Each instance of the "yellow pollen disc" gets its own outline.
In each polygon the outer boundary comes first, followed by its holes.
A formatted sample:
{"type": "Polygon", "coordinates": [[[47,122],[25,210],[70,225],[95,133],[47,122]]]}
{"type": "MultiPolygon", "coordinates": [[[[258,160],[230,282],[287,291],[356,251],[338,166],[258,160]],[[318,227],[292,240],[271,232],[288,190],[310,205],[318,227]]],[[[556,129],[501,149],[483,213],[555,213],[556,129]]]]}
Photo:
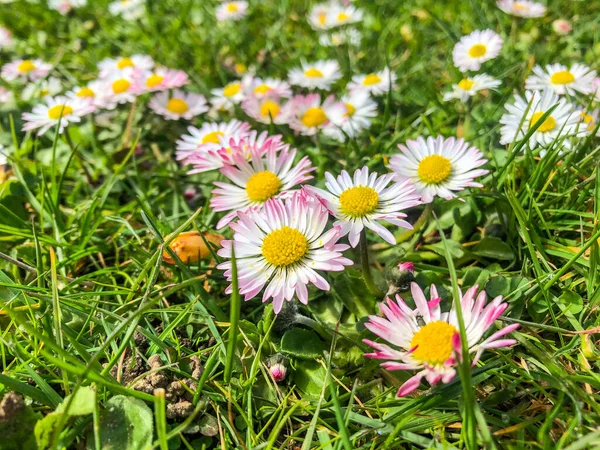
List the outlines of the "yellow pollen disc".
{"type": "Polygon", "coordinates": [[[235,4],[232,3],[228,5],[227,4],[227,8],[228,12],[233,13],[238,11],[238,6],[235,4]]]}
{"type": "Polygon", "coordinates": [[[356,108],[351,104],[349,103],[345,103],[346,109],[347,107],[347,111],[346,115],[349,117],[352,117],[355,113],[356,112],[356,108]]]}
{"type": "Polygon", "coordinates": [[[348,14],[344,13],[339,13],[338,16],[338,21],[340,22],[344,22],[350,19],[350,16],[348,14]]]}
{"type": "Polygon", "coordinates": [[[513,6],[513,8],[517,10],[521,10],[526,9],[526,6],[520,3],[515,3],[513,6]]]}
{"type": "Polygon", "coordinates": [[[363,85],[368,86],[377,84],[381,82],[381,77],[375,74],[368,74],[363,81],[363,85]]]}
{"type": "Polygon", "coordinates": [[[462,79],[458,84],[458,87],[466,91],[470,90],[473,86],[475,83],[473,80],[465,78],[466,79],[462,79]]]}
{"type": "Polygon", "coordinates": [[[168,101],[167,106],[167,110],[173,113],[178,114],[182,114],[188,111],[188,106],[185,100],[177,98],[172,98],[168,101]]]}
{"type": "Polygon", "coordinates": [[[126,57],[119,60],[118,64],[117,62],[117,67],[120,69],[124,69],[128,67],[134,67],[134,63],[133,62],[130,58],[126,57]]]}
{"type": "Polygon", "coordinates": [[[594,121],[594,117],[591,115],[582,112],[580,115],[584,123],[588,125],[587,130],[592,132],[595,127],[594,121]]]}
{"type": "Polygon", "coordinates": [[[35,69],[35,64],[30,60],[23,60],[18,66],[18,68],[19,72],[23,73],[27,73],[35,69]]]}
{"type": "Polygon", "coordinates": [[[239,83],[234,83],[227,85],[223,90],[223,94],[227,97],[231,97],[235,95],[240,92],[241,88],[241,84],[239,83]]]}
{"type": "Polygon", "coordinates": [[[264,202],[278,193],[281,186],[281,181],[274,173],[267,171],[258,172],[251,176],[246,183],[246,191],[249,199],[255,202],[264,202]]]}
{"type": "Polygon", "coordinates": [[[216,131],[206,134],[202,140],[202,144],[212,143],[217,144],[219,144],[219,138],[220,136],[224,136],[224,133],[220,131],[216,131]]]}
{"type": "Polygon", "coordinates": [[[487,51],[487,47],[483,44],[474,44],[469,50],[469,56],[476,58],[481,57],[485,55],[487,51]]]}
{"type": "Polygon", "coordinates": [[[280,107],[279,106],[276,102],[271,101],[267,101],[262,104],[262,105],[260,109],[260,112],[262,116],[268,118],[269,116],[274,118],[278,115],[280,111],[280,107]]]}
{"type": "Polygon", "coordinates": [[[149,88],[153,88],[160,84],[164,79],[164,77],[160,75],[156,74],[153,74],[147,78],[146,82],[146,86],[149,88]]]}
{"type": "Polygon", "coordinates": [[[78,91],[76,95],[79,97],[87,98],[91,98],[95,97],[95,94],[93,90],[87,87],[83,87],[78,91]]]}
{"type": "Polygon", "coordinates": [[[254,89],[254,92],[257,94],[261,94],[263,95],[267,93],[271,88],[268,86],[264,84],[261,84],[254,89]]]}
{"type": "Polygon", "coordinates": [[[115,94],[119,94],[127,91],[131,85],[131,84],[128,80],[124,79],[119,79],[112,83],[112,87],[113,91],[115,94]]]}
{"type": "Polygon", "coordinates": [[[311,68],[305,71],[305,76],[315,78],[319,78],[323,77],[323,73],[317,69],[315,68],[311,68]]]}
{"type": "Polygon", "coordinates": [[[430,155],[422,159],[418,167],[418,175],[421,181],[428,184],[438,184],[446,180],[451,175],[452,168],[450,159],[440,155],[434,154],[435,155],[430,155]]]}
{"type": "Polygon", "coordinates": [[[322,13],[318,15],[318,20],[321,25],[324,25],[326,22],[327,15],[323,13],[322,13]]]}
{"type": "Polygon", "coordinates": [[[573,83],[575,81],[575,77],[574,76],[571,72],[567,71],[561,71],[554,73],[551,77],[551,82],[554,84],[559,84],[564,85],[573,83]]]}
{"type": "MultiPolygon", "coordinates": [[[[538,127],[536,131],[544,133],[544,132],[548,132],[552,130],[556,127],[556,120],[552,116],[548,116],[542,124],[538,127]]],[[[530,120],[530,128],[534,126],[540,119],[544,113],[542,110],[533,114],[530,120]]]]}
{"type": "Polygon", "coordinates": [[[432,365],[442,364],[452,356],[453,351],[452,340],[457,331],[455,327],[448,323],[440,321],[435,321],[424,325],[413,337],[411,341],[411,348],[417,347],[411,355],[417,360],[432,365]]]}
{"type": "Polygon", "coordinates": [[[305,236],[299,230],[285,226],[268,234],[264,239],[262,246],[262,256],[271,264],[278,267],[286,267],[298,262],[305,256],[308,251],[308,242],[305,236]]]}
{"type": "Polygon", "coordinates": [[[359,185],[344,191],[340,196],[340,207],[342,212],[346,215],[353,217],[361,217],[373,212],[377,209],[379,202],[379,195],[373,188],[365,186],[359,185]]]}
{"type": "Polygon", "coordinates": [[[40,97],[44,97],[49,94],[50,91],[47,89],[42,89],[39,94],[40,97]]]}
{"type": "Polygon", "coordinates": [[[323,124],[328,120],[326,115],[322,108],[318,107],[313,108],[309,108],[303,115],[301,120],[303,124],[307,127],[317,127],[323,124]]]}
{"type": "Polygon", "coordinates": [[[67,105],[56,105],[48,109],[48,117],[53,120],[58,120],[62,117],[65,117],[71,114],[73,111],[72,107],[67,105]]]}

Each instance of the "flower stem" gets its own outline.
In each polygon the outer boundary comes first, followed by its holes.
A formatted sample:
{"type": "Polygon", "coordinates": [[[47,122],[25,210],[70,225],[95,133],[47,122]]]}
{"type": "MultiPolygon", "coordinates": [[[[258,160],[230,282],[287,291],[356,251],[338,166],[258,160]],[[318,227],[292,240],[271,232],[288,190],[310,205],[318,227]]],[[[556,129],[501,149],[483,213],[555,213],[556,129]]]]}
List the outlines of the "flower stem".
{"type": "Polygon", "coordinates": [[[378,289],[374,282],[371,274],[369,261],[368,250],[368,246],[365,229],[361,230],[360,243],[360,252],[362,271],[363,279],[367,287],[372,294],[377,297],[380,298],[384,297],[384,293],[378,289]]]}
{"type": "Polygon", "coordinates": [[[414,224],[412,230],[408,230],[397,236],[396,235],[396,240],[398,244],[404,242],[409,239],[423,228],[430,216],[433,209],[433,202],[428,203],[422,213],[414,224]]]}

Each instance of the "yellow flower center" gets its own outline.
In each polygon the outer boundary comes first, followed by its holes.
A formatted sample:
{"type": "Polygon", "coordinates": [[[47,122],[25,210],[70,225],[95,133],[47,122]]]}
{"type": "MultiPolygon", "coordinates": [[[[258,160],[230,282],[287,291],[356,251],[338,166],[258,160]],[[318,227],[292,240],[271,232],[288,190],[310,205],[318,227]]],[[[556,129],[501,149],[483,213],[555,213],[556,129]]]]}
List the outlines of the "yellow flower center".
{"type": "Polygon", "coordinates": [[[323,73],[317,69],[315,68],[311,68],[305,71],[305,76],[313,78],[319,78],[323,77],[323,73]]]}
{"type": "Polygon", "coordinates": [[[413,337],[411,341],[411,348],[417,347],[411,355],[417,360],[432,365],[442,364],[452,356],[453,351],[452,340],[457,331],[455,327],[448,323],[440,321],[435,321],[424,325],[413,337]]]}
{"type": "Polygon", "coordinates": [[[256,173],[249,178],[246,184],[246,191],[249,199],[255,202],[264,202],[278,193],[281,186],[281,181],[275,174],[267,170],[256,173]]]}
{"type": "Polygon", "coordinates": [[[551,77],[551,82],[554,84],[559,84],[564,85],[574,83],[575,79],[574,75],[569,71],[561,71],[554,73],[551,77]]]}
{"type": "Polygon", "coordinates": [[[326,22],[327,15],[324,13],[320,13],[318,17],[318,22],[322,25],[324,25],[326,22]]]}
{"type": "Polygon", "coordinates": [[[381,82],[381,77],[375,74],[368,74],[365,78],[363,82],[363,85],[368,86],[377,84],[381,82]]]}
{"type": "Polygon", "coordinates": [[[350,16],[348,14],[341,12],[343,13],[339,13],[337,18],[339,22],[344,22],[350,19],[350,16]]]}
{"type": "Polygon", "coordinates": [[[43,97],[42,98],[49,94],[50,91],[47,89],[42,89],[39,93],[39,97],[43,97]]]}
{"type": "MultiPolygon", "coordinates": [[[[548,116],[542,124],[538,127],[536,131],[544,133],[544,132],[548,132],[552,130],[556,127],[556,120],[552,116],[548,116]]],[[[544,111],[540,111],[533,114],[530,120],[530,128],[534,126],[540,119],[544,115],[544,111]]]]}
{"type": "Polygon", "coordinates": [[[430,155],[422,159],[418,167],[418,175],[421,180],[422,181],[428,184],[438,184],[446,180],[451,175],[452,168],[450,159],[440,155],[434,154],[436,155],[430,155]]]}
{"type": "Polygon", "coordinates": [[[232,83],[228,85],[223,89],[223,94],[227,97],[231,97],[235,95],[240,92],[241,88],[241,84],[239,83],[232,83]]]}
{"type": "Polygon", "coordinates": [[[160,84],[164,79],[164,77],[160,75],[156,74],[153,74],[147,78],[146,82],[146,86],[149,88],[153,88],[160,84]]]}
{"type": "Polygon", "coordinates": [[[48,109],[48,117],[53,120],[58,120],[62,117],[65,117],[71,114],[73,111],[72,107],[67,105],[56,105],[48,109]]]}
{"type": "Polygon", "coordinates": [[[273,231],[265,237],[262,246],[262,256],[271,264],[278,267],[284,267],[289,266],[299,261],[305,256],[308,251],[308,242],[305,236],[299,230],[285,226],[281,228],[273,231]]]}
{"type": "Polygon", "coordinates": [[[241,73],[245,73],[247,70],[247,68],[245,64],[241,63],[236,63],[234,67],[236,72],[241,73]]]}
{"type": "Polygon", "coordinates": [[[238,11],[238,6],[236,4],[232,3],[231,3],[227,5],[227,8],[228,12],[233,13],[238,11]]]}
{"type": "Polygon", "coordinates": [[[526,9],[526,6],[520,3],[515,3],[513,6],[514,9],[518,10],[522,10],[526,9]]]}
{"type": "Polygon", "coordinates": [[[260,112],[263,117],[275,117],[279,114],[280,110],[280,109],[279,105],[275,102],[271,101],[266,101],[261,105],[260,112]]]}
{"type": "Polygon", "coordinates": [[[473,86],[475,83],[473,80],[465,78],[466,79],[462,79],[458,84],[458,87],[466,91],[470,90],[473,86]]]}
{"type": "Polygon", "coordinates": [[[271,89],[268,85],[264,84],[260,84],[262,85],[257,86],[254,90],[255,93],[264,95],[265,94],[271,89]]]}
{"type": "Polygon", "coordinates": [[[346,109],[347,107],[347,111],[346,115],[349,117],[352,117],[355,113],[356,112],[356,108],[351,104],[349,103],[345,103],[346,109]]]}
{"type": "Polygon", "coordinates": [[[304,114],[301,120],[303,124],[307,127],[317,127],[323,124],[328,120],[326,115],[323,109],[319,107],[315,107],[313,108],[309,108],[304,114]]]}
{"type": "Polygon", "coordinates": [[[219,144],[219,138],[220,136],[224,136],[224,133],[220,131],[216,131],[206,134],[202,140],[202,144],[212,143],[217,144],[219,144]]]}
{"type": "Polygon", "coordinates": [[[377,207],[379,203],[379,195],[373,188],[365,186],[359,185],[344,191],[340,196],[340,207],[342,212],[346,215],[353,217],[361,217],[373,212],[377,207]]]}
{"type": "Polygon", "coordinates": [[[592,115],[581,112],[580,117],[582,117],[583,122],[588,125],[587,130],[592,132],[595,127],[594,121],[594,117],[592,115]]]}
{"type": "Polygon", "coordinates": [[[167,110],[173,113],[178,114],[182,114],[188,111],[188,105],[186,101],[182,99],[178,98],[172,98],[168,101],[167,106],[167,110]]]}
{"type": "Polygon", "coordinates": [[[127,91],[131,85],[131,84],[128,80],[124,79],[118,79],[112,83],[112,87],[113,91],[115,94],[119,94],[127,91]]]}
{"type": "Polygon", "coordinates": [[[93,90],[88,87],[83,87],[78,91],[76,95],[79,97],[87,98],[91,98],[95,97],[95,94],[93,90]]]}
{"type": "Polygon", "coordinates": [[[118,61],[117,66],[120,69],[124,69],[128,67],[134,67],[134,63],[133,62],[130,58],[126,57],[127,58],[123,58],[118,61]]]}
{"type": "Polygon", "coordinates": [[[34,63],[30,60],[23,60],[18,66],[18,68],[19,72],[23,73],[27,73],[35,69],[36,67],[34,63]]]}
{"type": "Polygon", "coordinates": [[[471,57],[476,58],[481,57],[485,55],[487,51],[487,47],[483,44],[475,44],[470,48],[468,53],[471,57]]]}

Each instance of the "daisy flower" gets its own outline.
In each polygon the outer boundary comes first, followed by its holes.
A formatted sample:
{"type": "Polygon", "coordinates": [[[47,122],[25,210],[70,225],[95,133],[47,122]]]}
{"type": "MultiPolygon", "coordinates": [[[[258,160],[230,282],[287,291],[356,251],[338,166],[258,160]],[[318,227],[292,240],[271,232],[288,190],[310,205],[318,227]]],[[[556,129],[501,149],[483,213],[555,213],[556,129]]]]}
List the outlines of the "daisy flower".
{"type": "MultiPolygon", "coordinates": [[[[262,299],[264,303],[272,298],[275,313],[279,313],[285,300],[290,301],[296,296],[303,305],[308,303],[308,284],[314,284],[319,290],[329,291],[330,285],[318,272],[325,271],[343,271],[345,266],[351,265],[352,261],[342,256],[342,252],[348,249],[347,245],[337,243],[339,237],[337,228],[326,229],[328,213],[320,203],[297,192],[287,200],[273,199],[266,202],[262,210],[253,210],[239,214],[239,222],[230,224],[235,233],[232,240],[224,240],[218,254],[223,257],[231,258],[234,245],[238,271],[239,289],[246,301],[252,299],[266,286],[262,299]]],[[[227,261],[218,266],[224,273],[228,280],[232,279],[231,262],[227,261]]],[[[231,285],[225,291],[231,294],[231,285]]]]}
{"type": "Polygon", "coordinates": [[[25,81],[35,81],[46,77],[52,68],[52,65],[39,59],[28,60],[30,59],[23,60],[21,59],[6,64],[2,67],[1,74],[2,78],[7,81],[12,81],[17,79],[25,81]]]}
{"type": "Polygon", "coordinates": [[[134,88],[133,69],[125,69],[123,70],[114,72],[102,80],[103,86],[98,93],[99,94],[96,98],[96,103],[102,107],[108,109],[114,109],[117,104],[122,104],[132,102],[136,99],[137,93],[134,88]]]}
{"type": "Polygon", "coordinates": [[[343,6],[337,5],[329,11],[329,16],[328,22],[333,27],[351,24],[356,23],[361,21],[363,17],[362,11],[351,5],[343,6]]]}
{"type": "Polygon", "coordinates": [[[533,75],[529,76],[526,81],[526,89],[533,90],[542,90],[549,89],[560,95],[568,94],[573,95],[577,92],[587,95],[593,92],[593,84],[597,72],[582,64],[575,64],[570,68],[560,64],[552,64],[546,66],[545,71],[540,65],[533,67],[533,75]]]}
{"type": "Polygon", "coordinates": [[[131,70],[135,69],[139,71],[148,71],[152,69],[154,65],[153,59],[149,56],[136,54],[136,55],[114,58],[107,58],[103,60],[97,65],[100,73],[100,78],[104,78],[121,71],[126,70],[131,70]]]}
{"type": "Polygon", "coordinates": [[[462,139],[449,138],[445,139],[440,135],[435,139],[429,136],[426,141],[422,136],[415,140],[408,140],[405,145],[398,145],[402,153],[393,155],[390,160],[389,168],[395,172],[398,180],[402,181],[407,180],[415,184],[417,193],[420,194],[424,203],[431,203],[436,195],[447,200],[457,197],[455,192],[461,191],[468,187],[482,187],[482,185],[474,181],[474,178],[487,174],[489,170],[476,169],[487,162],[482,153],[475,147],[470,145],[462,139]]]}
{"type": "Polygon", "coordinates": [[[244,87],[245,95],[252,95],[258,98],[267,96],[270,97],[281,97],[288,98],[292,96],[292,92],[289,84],[285,81],[279,79],[271,78],[262,79],[257,77],[255,77],[244,87]]]}
{"type": "MultiPolygon", "coordinates": [[[[522,139],[525,135],[552,106],[558,105],[532,135],[529,140],[529,145],[533,149],[539,146],[548,146],[560,138],[567,138],[580,135],[586,131],[580,125],[580,121],[578,115],[567,101],[550,90],[544,91],[525,91],[525,98],[515,94],[515,104],[505,104],[506,111],[500,120],[503,125],[500,131],[501,135],[501,145],[509,144],[522,139]]],[[[569,140],[562,140],[562,146],[570,148],[569,140]]]]}
{"type": "Polygon", "coordinates": [[[470,97],[474,96],[478,92],[482,90],[495,89],[502,83],[500,81],[486,74],[481,74],[464,78],[457,84],[452,84],[452,91],[445,93],[443,99],[445,102],[454,99],[459,99],[462,103],[466,103],[470,97]]]}
{"type": "Polygon", "coordinates": [[[305,96],[299,95],[292,98],[286,105],[282,113],[287,118],[289,126],[297,132],[303,135],[311,136],[335,123],[340,123],[347,112],[347,108],[343,103],[338,101],[332,96],[327,97],[322,103],[320,94],[310,94],[305,96]]]}
{"type": "Polygon", "coordinates": [[[329,90],[331,86],[335,81],[339,80],[342,76],[338,62],[333,60],[321,60],[311,64],[307,63],[303,63],[300,68],[292,69],[289,74],[289,82],[293,85],[304,87],[310,89],[317,89],[329,90]]]}
{"type": "Polygon", "coordinates": [[[544,16],[546,12],[546,7],[539,3],[528,0],[498,0],[497,5],[502,11],[508,14],[520,17],[529,18],[535,18],[544,16]]]}
{"type": "Polygon", "coordinates": [[[26,101],[28,101],[34,98],[43,98],[47,96],[53,96],[59,94],[62,90],[62,84],[59,78],[51,77],[47,79],[29,83],[23,90],[21,94],[21,98],[26,101]]]}
{"type": "Polygon", "coordinates": [[[64,15],[68,14],[71,10],[80,7],[87,5],[87,0],[48,0],[48,4],[49,8],[56,10],[61,14],[64,15]]]}
{"type": "Polygon", "coordinates": [[[189,83],[188,75],[183,71],[159,67],[151,71],[136,69],[134,73],[135,89],[138,93],[163,91],[181,87],[189,83]]]}
{"type": "Polygon", "coordinates": [[[290,149],[288,145],[278,151],[275,146],[270,146],[264,155],[254,147],[250,149],[250,161],[241,152],[232,153],[233,164],[226,164],[219,171],[232,183],[218,182],[214,183],[217,188],[213,190],[210,202],[212,209],[217,212],[230,211],[217,223],[217,229],[221,229],[234,219],[239,212],[244,212],[250,209],[263,206],[267,200],[281,196],[286,197],[290,195],[290,189],[313,178],[310,173],[315,170],[312,166],[308,156],[303,157],[298,163],[294,164],[297,149],[290,149]]]}
{"type": "Polygon", "coordinates": [[[140,18],[144,15],[145,11],[145,0],[118,0],[109,4],[108,8],[110,13],[115,16],[120,15],[124,19],[130,21],[136,20],[140,18]]]}
{"type": "Polygon", "coordinates": [[[314,30],[328,30],[334,26],[331,21],[331,16],[330,12],[334,9],[334,5],[331,3],[320,3],[322,4],[317,4],[312,7],[307,17],[307,21],[314,30]]]}
{"type": "Polygon", "coordinates": [[[5,48],[10,48],[14,44],[14,40],[13,39],[12,34],[9,30],[5,28],[0,26],[0,49],[5,48]]]}
{"type": "Polygon", "coordinates": [[[322,46],[329,47],[338,47],[344,44],[348,44],[354,46],[360,45],[361,39],[362,37],[359,31],[355,28],[345,28],[347,29],[326,34],[321,34],[319,37],[319,42],[322,46]]]}
{"type": "Polygon", "coordinates": [[[247,136],[250,131],[250,124],[236,120],[228,122],[213,123],[209,122],[204,123],[200,129],[192,126],[188,127],[189,134],[182,135],[177,144],[176,159],[183,162],[181,164],[188,164],[187,159],[191,157],[197,157],[210,149],[215,150],[219,150],[222,146],[220,141],[222,137],[228,142],[230,138],[235,138],[247,136]]]}
{"type": "Polygon", "coordinates": [[[287,111],[284,104],[278,96],[264,96],[258,97],[254,95],[250,95],[242,102],[242,108],[246,114],[259,122],[267,124],[273,123],[278,124],[287,123],[287,116],[281,111],[287,111]]]}
{"type": "Polygon", "coordinates": [[[85,100],[70,98],[63,96],[47,97],[44,104],[39,104],[34,107],[31,113],[23,113],[22,118],[26,122],[23,127],[23,131],[27,131],[39,128],[38,135],[42,135],[53,126],[60,122],[59,134],[62,133],[67,126],[71,123],[81,122],[81,117],[94,111],[95,107],[85,100]]]}
{"type": "Polygon", "coordinates": [[[100,93],[104,90],[106,86],[105,82],[99,80],[91,81],[91,82],[84,86],[78,86],[73,89],[66,94],[67,96],[72,97],[82,98],[95,105],[99,107],[98,100],[100,97],[100,93]]]}
{"type": "MultiPolygon", "coordinates": [[[[388,297],[379,306],[384,317],[372,315],[364,326],[387,343],[379,343],[366,339],[362,341],[376,350],[372,353],[364,355],[368,357],[387,361],[380,365],[388,370],[414,370],[419,372],[401,386],[397,393],[398,397],[406,396],[418,388],[423,377],[432,385],[450,382],[456,374],[456,368],[460,361],[461,345],[456,307],[459,302],[455,300],[449,312],[441,312],[439,296],[435,285],[431,285],[429,302],[419,286],[414,281],[411,285],[411,292],[417,308],[411,309],[398,294],[395,302],[388,297]]],[[[477,295],[477,284],[461,295],[460,303],[466,334],[468,353],[474,353],[473,364],[477,362],[485,350],[509,346],[516,344],[515,339],[500,339],[518,328],[518,324],[508,325],[483,340],[485,334],[509,306],[500,295],[486,305],[486,291],[482,291],[477,295]]]]}
{"type": "Polygon", "coordinates": [[[483,63],[497,57],[502,47],[503,41],[499,35],[491,30],[489,29],[483,31],[477,30],[466,36],[463,36],[453,49],[453,57],[454,65],[463,72],[471,70],[478,71],[483,63]]]}
{"type": "Polygon", "coordinates": [[[3,104],[11,103],[14,99],[14,97],[13,92],[5,88],[0,86],[0,105],[5,105],[3,104]]]}
{"type": "Polygon", "coordinates": [[[332,126],[324,128],[324,134],[333,138],[341,142],[345,141],[347,136],[351,138],[358,136],[364,130],[370,128],[372,119],[377,115],[377,103],[372,99],[367,91],[354,91],[342,98],[342,101],[346,108],[346,112],[339,122],[333,122],[332,126]]]}
{"type": "Polygon", "coordinates": [[[217,20],[221,21],[229,21],[227,20],[237,21],[245,17],[248,13],[248,1],[228,1],[222,3],[217,7],[215,12],[217,20]]]}
{"type": "Polygon", "coordinates": [[[159,92],[149,101],[149,108],[158,114],[169,120],[177,120],[181,118],[188,120],[203,113],[208,111],[206,100],[204,96],[176,89],[171,92],[159,92]]]}
{"type": "Polygon", "coordinates": [[[408,179],[401,182],[394,181],[395,174],[391,173],[379,176],[375,173],[370,174],[367,166],[355,171],[353,179],[345,170],[336,178],[329,172],[325,173],[327,190],[309,186],[304,187],[308,192],[320,199],[333,216],[338,220],[334,225],[340,228],[340,235],[344,236],[348,233],[350,245],[354,248],[358,245],[361,233],[365,227],[376,233],[390,244],[395,245],[396,240],[393,234],[377,221],[384,220],[398,227],[412,229],[411,225],[403,219],[407,216],[400,211],[421,204],[419,195],[415,193],[415,187],[408,179]]]}
{"type": "Polygon", "coordinates": [[[362,90],[370,93],[374,95],[379,95],[384,94],[390,91],[397,78],[395,74],[388,69],[390,68],[386,68],[381,71],[373,73],[353,76],[352,80],[348,85],[348,89],[351,91],[355,91],[362,90]]]}
{"type": "Polygon", "coordinates": [[[226,85],[225,87],[211,90],[213,96],[210,100],[211,104],[218,110],[223,111],[231,111],[235,105],[241,103],[245,96],[242,81],[235,81],[226,85]]]}
{"type": "MultiPolygon", "coordinates": [[[[579,111],[579,117],[582,125],[589,135],[596,129],[599,112],[598,108],[588,112],[584,111],[579,111]]],[[[600,136],[600,128],[595,135],[600,136]]]]}

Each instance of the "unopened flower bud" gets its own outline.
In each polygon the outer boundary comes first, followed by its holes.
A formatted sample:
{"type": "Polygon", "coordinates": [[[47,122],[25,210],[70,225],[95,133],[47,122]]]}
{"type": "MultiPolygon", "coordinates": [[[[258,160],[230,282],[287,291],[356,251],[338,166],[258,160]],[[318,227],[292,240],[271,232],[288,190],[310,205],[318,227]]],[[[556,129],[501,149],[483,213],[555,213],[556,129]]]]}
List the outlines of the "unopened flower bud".
{"type": "Polygon", "coordinates": [[[398,270],[403,271],[407,271],[411,273],[412,274],[414,274],[414,264],[411,262],[402,262],[398,264],[398,270]]]}
{"type": "MultiPolygon", "coordinates": [[[[178,257],[185,263],[194,263],[209,256],[211,253],[204,240],[219,247],[224,236],[208,233],[203,233],[204,239],[198,231],[190,231],[181,233],[171,242],[169,246],[178,257]]],[[[163,253],[163,260],[169,264],[175,264],[175,261],[166,249],[163,253]]],[[[171,234],[164,239],[169,240],[171,234]]]]}
{"type": "Polygon", "coordinates": [[[572,29],[571,23],[566,20],[562,19],[557,19],[559,20],[555,20],[552,24],[552,27],[555,33],[559,35],[566,35],[570,33],[572,29]]]}
{"type": "Polygon", "coordinates": [[[286,358],[282,355],[278,353],[270,357],[267,361],[267,365],[270,373],[275,382],[279,382],[284,380],[286,376],[287,372],[287,366],[288,362],[286,358]]]}
{"type": "Polygon", "coordinates": [[[392,266],[388,266],[384,274],[388,287],[387,295],[393,295],[399,292],[406,291],[410,288],[410,284],[414,279],[414,264],[410,262],[401,262],[392,266]]]}

